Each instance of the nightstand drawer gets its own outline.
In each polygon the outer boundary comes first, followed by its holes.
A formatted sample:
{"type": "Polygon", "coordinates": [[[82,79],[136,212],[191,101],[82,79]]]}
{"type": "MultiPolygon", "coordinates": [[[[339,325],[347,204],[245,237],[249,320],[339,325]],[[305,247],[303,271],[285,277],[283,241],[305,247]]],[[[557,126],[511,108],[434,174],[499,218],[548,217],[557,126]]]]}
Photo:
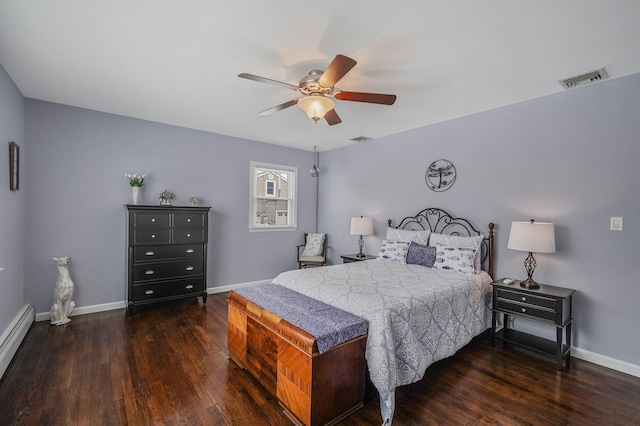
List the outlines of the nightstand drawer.
{"type": "Polygon", "coordinates": [[[504,289],[497,289],[496,292],[498,299],[506,299],[526,304],[533,305],[550,309],[555,312],[557,308],[556,306],[557,300],[554,298],[550,298],[542,296],[535,295],[512,291],[504,289]]]}
{"type": "Polygon", "coordinates": [[[202,257],[204,248],[203,244],[191,244],[187,245],[160,245],[151,247],[147,246],[134,247],[134,262],[169,259],[174,258],[187,258],[202,257]]]}
{"type": "Polygon", "coordinates": [[[556,311],[551,309],[546,309],[543,307],[524,303],[520,303],[506,299],[498,298],[495,302],[495,309],[498,309],[502,311],[509,311],[515,314],[531,316],[532,317],[554,321],[556,318],[556,311]]]}

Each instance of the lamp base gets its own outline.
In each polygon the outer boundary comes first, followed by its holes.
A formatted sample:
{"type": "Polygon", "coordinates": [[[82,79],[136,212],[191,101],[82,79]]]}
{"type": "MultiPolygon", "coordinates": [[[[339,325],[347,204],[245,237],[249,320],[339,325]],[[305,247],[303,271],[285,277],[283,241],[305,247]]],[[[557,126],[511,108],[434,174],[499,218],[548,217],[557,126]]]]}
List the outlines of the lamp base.
{"type": "Polygon", "coordinates": [[[356,254],[356,257],[361,258],[365,257],[366,256],[363,252],[364,242],[362,234],[359,239],[359,253],[356,254]]]}
{"type": "Polygon", "coordinates": [[[530,278],[520,282],[520,286],[529,289],[536,289],[540,288],[540,285],[532,279],[530,278]]]}

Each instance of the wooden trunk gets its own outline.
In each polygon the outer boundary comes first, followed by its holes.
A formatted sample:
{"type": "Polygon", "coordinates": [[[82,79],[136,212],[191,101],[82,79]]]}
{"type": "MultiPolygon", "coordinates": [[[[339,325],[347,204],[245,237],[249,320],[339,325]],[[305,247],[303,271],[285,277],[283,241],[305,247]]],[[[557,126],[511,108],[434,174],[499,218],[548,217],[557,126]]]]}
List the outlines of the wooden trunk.
{"type": "Polygon", "coordinates": [[[228,301],[228,347],[231,359],[247,370],[270,392],[277,397],[285,412],[294,423],[310,426],[335,424],[363,406],[366,380],[365,335],[339,345],[322,354],[318,352],[316,338],[231,290],[228,301]]]}

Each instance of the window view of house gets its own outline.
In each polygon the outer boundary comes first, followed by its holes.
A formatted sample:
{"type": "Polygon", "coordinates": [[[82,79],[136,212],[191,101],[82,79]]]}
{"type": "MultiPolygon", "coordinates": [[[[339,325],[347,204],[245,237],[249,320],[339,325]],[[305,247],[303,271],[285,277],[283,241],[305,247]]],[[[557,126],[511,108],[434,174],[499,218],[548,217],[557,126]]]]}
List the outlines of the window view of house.
{"type": "Polygon", "coordinates": [[[296,200],[295,181],[297,171],[293,167],[259,164],[252,161],[251,166],[251,210],[250,214],[252,219],[250,225],[250,229],[287,228],[295,226],[295,204],[296,200]]]}

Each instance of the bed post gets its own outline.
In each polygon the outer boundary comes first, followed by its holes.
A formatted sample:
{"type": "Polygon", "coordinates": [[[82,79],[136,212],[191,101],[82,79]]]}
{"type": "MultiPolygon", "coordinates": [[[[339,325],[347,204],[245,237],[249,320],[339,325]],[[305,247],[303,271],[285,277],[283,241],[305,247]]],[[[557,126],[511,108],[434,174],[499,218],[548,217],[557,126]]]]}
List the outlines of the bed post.
{"type": "Polygon", "coordinates": [[[494,227],[495,227],[494,223],[489,223],[488,228],[489,226],[488,247],[488,273],[492,279],[495,279],[494,274],[494,258],[495,254],[494,249],[495,251],[494,240],[494,227]]]}

